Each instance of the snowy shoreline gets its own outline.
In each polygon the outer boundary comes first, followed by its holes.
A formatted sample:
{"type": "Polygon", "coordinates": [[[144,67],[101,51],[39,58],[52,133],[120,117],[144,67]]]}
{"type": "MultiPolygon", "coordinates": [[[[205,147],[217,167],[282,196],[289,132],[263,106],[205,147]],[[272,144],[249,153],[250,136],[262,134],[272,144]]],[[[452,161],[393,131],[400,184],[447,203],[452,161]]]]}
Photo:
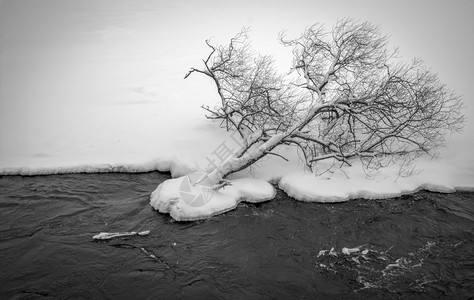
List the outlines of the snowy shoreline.
{"type": "MultiPolygon", "coordinates": [[[[164,174],[169,174],[172,179],[186,174],[180,174],[173,176],[173,172],[168,168],[147,167],[133,164],[129,165],[123,165],[105,164],[97,166],[83,166],[55,168],[10,168],[0,169],[0,176],[18,176],[27,177],[42,176],[94,174],[116,174],[124,173],[129,174],[152,173],[156,172],[164,174]]],[[[399,197],[423,191],[428,191],[438,193],[474,192],[474,182],[472,186],[465,185],[453,186],[435,185],[427,183],[421,184],[415,188],[402,191],[398,193],[375,194],[371,195],[362,191],[359,196],[357,193],[349,195],[346,197],[339,197],[331,202],[330,197],[315,200],[299,199],[292,196],[285,191],[280,185],[281,179],[267,180],[269,183],[285,192],[290,197],[296,200],[304,202],[319,202],[334,203],[348,201],[354,199],[385,199],[399,197]]]]}
{"type": "Polygon", "coordinates": [[[260,170],[258,178],[247,170],[230,177],[231,186],[217,191],[213,192],[214,199],[208,203],[195,207],[189,205],[182,197],[180,184],[190,171],[182,165],[180,169],[172,163],[160,163],[156,162],[149,164],[103,164],[95,166],[87,165],[73,167],[51,168],[28,168],[6,169],[0,170],[0,176],[38,176],[79,174],[114,174],[127,173],[132,174],[157,172],[168,174],[171,178],[157,184],[157,188],[150,192],[150,205],[159,212],[168,214],[177,221],[193,221],[208,218],[235,209],[240,202],[251,203],[259,203],[273,200],[276,194],[276,189],[280,189],[289,197],[297,201],[323,203],[336,203],[345,202],[357,199],[384,199],[397,198],[424,190],[439,193],[474,192],[474,185],[470,185],[466,182],[457,186],[443,183],[443,179],[437,183],[433,176],[418,178],[422,173],[406,177],[393,179],[387,171],[370,179],[363,175],[361,169],[354,167],[328,175],[315,176],[301,171],[282,173],[282,167],[276,178],[274,172],[260,170]]]}

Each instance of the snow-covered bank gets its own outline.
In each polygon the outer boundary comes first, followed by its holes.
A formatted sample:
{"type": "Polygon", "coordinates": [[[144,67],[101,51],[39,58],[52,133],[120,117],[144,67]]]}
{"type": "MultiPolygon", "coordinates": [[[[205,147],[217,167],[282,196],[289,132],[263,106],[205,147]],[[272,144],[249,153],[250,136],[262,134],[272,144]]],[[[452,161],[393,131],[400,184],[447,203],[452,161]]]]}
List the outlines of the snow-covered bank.
{"type": "Polygon", "coordinates": [[[363,168],[357,165],[337,171],[329,175],[315,176],[311,174],[300,172],[285,175],[279,182],[279,187],[290,196],[302,201],[333,202],[339,202],[357,198],[372,199],[382,199],[395,197],[416,192],[420,190],[427,190],[435,192],[448,193],[459,191],[474,191],[474,167],[472,167],[472,160],[465,160],[466,165],[462,167],[447,159],[433,160],[422,158],[416,161],[414,173],[408,176],[400,176],[398,165],[381,169],[370,175],[365,174],[363,168]]]}
{"type": "MultiPolygon", "coordinates": [[[[240,201],[251,202],[258,202],[272,199],[274,195],[273,187],[264,181],[248,178],[255,176],[275,184],[290,196],[297,200],[311,202],[342,202],[357,198],[370,199],[383,199],[396,197],[416,192],[420,190],[427,190],[435,192],[450,193],[457,191],[474,191],[474,168],[468,166],[473,161],[465,160],[466,164],[463,168],[449,159],[431,160],[422,158],[416,163],[417,168],[411,176],[401,176],[397,166],[388,167],[367,175],[360,165],[355,165],[318,176],[304,170],[299,166],[294,158],[292,168],[288,162],[276,160],[272,158],[253,168],[232,175],[232,186],[227,186],[217,192],[213,192],[212,200],[205,204],[191,205],[186,200],[182,184],[186,176],[173,179],[163,182],[152,194],[150,203],[157,210],[163,213],[168,213],[176,220],[191,220],[204,219],[233,209],[240,201]]],[[[191,195],[200,194],[195,191],[191,195]]],[[[201,181],[197,178],[195,182],[201,181]]]]}

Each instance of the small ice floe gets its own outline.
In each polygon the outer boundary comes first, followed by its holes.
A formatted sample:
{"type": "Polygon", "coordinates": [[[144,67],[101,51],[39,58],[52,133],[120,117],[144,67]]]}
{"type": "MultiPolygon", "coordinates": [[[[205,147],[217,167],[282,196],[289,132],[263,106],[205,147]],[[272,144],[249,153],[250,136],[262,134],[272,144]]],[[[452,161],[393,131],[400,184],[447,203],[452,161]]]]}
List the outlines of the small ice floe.
{"type": "Polygon", "coordinates": [[[333,256],[337,256],[337,252],[334,251],[334,247],[333,247],[329,250],[320,250],[317,256],[318,257],[327,255],[325,254],[327,253],[329,255],[333,256]]]}
{"type": "Polygon", "coordinates": [[[355,262],[356,264],[360,264],[360,260],[356,257],[351,257],[351,260],[355,262]]]}
{"type": "Polygon", "coordinates": [[[106,232],[102,232],[98,234],[93,236],[93,239],[98,240],[106,240],[119,237],[128,236],[132,236],[136,235],[141,236],[145,236],[149,234],[150,232],[150,230],[145,230],[147,231],[135,232],[136,231],[128,232],[116,232],[110,233],[106,232]]]}
{"type": "Polygon", "coordinates": [[[352,253],[358,252],[361,250],[358,248],[351,248],[343,247],[342,249],[342,253],[348,255],[350,255],[352,253]]]}
{"type": "Polygon", "coordinates": [[[326,253],[327,252],[329,251],[327,250],[320,250],[317,256],[319,259],[320,256],[324,256],[326,253]]]}
{"type": "Polygon", "coordinates": [[[157,256],[150,251],[142,247],[143,248],[140,248],[146,255],[156,260],[158,260],[157,256]]]}
{"type": "Polygon", "coordinates": [[[337,273],[337,271],[333,269],[333,268],[322,263],[320,263],[319,266],[322,270],[323,269],[327,271],[330,271],[336,273],[337,273]]]}

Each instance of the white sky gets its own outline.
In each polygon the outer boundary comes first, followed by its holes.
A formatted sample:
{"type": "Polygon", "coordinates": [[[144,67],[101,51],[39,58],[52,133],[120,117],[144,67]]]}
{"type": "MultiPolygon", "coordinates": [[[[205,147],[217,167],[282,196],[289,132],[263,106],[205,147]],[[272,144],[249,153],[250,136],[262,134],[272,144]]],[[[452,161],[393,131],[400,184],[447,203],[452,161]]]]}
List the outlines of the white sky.
{"type": "MultiPolygon", "coordinates": [[[[287,50],[278,46],[277,33],[286,28],[290,37],[297,35],[307,26],[317,22],[331,25],[339,18],[352,17],[380,24],[383,32],[388,35],[393,46],[399,46],[401,54],[408,59],[419,56],[437,73],[443,82],[463,96],[467,106],[466,114],[468,118],[473,114],[474,54],[474,1],[379,1],[317,1],[313,0],[271,1],[213,1],[89,0],[2,0],[0,6],[0,167],[17,166],[27,157],[38,159],[77,147],[82,148],[76,152],[86,156],[90,153],[105,152],[110,145],[119,147],[120,137],[135,135],[136,139],[121,147],[132,154],[133,143],[153,137],[153,133],[143,133],[143,128],[157,129],[146,122],[159,115],[160,107],[172,105],[178,109],[193,109],[203,103],[213,103],[216,99],[211,84],[196,77],[184,82],[182,78],[189,67],[200,66],[200,60],[208,53],[203,40],[210,37],[217,41],[225,41],[245,26],[252,27],[251,37],[256,50],[287,58],[287,50]]],[[[474,123],[470,119],[462,138],[470,147],[473,143],[474,123]]],[[[89,162],[76,157],[78,163],[89,162]]]]}

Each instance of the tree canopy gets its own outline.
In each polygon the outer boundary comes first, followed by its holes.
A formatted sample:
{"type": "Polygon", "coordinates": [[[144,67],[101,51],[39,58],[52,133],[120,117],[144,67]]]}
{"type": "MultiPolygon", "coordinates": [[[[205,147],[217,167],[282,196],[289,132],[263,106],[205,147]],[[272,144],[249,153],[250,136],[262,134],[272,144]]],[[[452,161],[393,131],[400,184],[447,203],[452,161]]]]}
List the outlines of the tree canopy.
{"type": "Polygon", "coordinates": [[[325,26],[318,24],[308,27],[298,38],[288,39],[283,32],[279,37],[281,45],[292,48],[293,62],[291,70],[286,74],[280,74],[275,67],[273,57],[253,53],[248,38],[248,30],[244,29],[229,41],[228,45],[214,45],[206,41],[211,53],[203,60],[204,68],[191,68],[184,78],[196,72],[209,77],[215,86],[221,101],[214,107],[203,106],[209,119],[220,120],[227,130],[238,132],[243,145],[228,162],[212,171],[214,178],[224,178],[230,174],[248,167],[266,155],[280,155],[274,150],[283,144],[296,147],[307,168],[317,172],[318,162],[331,159],[333,167],[351,163],[355,159],[360,160],[366,169],[375,169],[395,163],[410,162],[422,153],[433,156],[438,148],[444,145],[448,134],[461,131],[464,123],[462,99],[438,80],[438,76],[425,67],[419,58],[409,62],[401,62],[397,50],[388,49],[387,39],[376,25],[351,19],[339,20],[329,31],[325,26]]]}

